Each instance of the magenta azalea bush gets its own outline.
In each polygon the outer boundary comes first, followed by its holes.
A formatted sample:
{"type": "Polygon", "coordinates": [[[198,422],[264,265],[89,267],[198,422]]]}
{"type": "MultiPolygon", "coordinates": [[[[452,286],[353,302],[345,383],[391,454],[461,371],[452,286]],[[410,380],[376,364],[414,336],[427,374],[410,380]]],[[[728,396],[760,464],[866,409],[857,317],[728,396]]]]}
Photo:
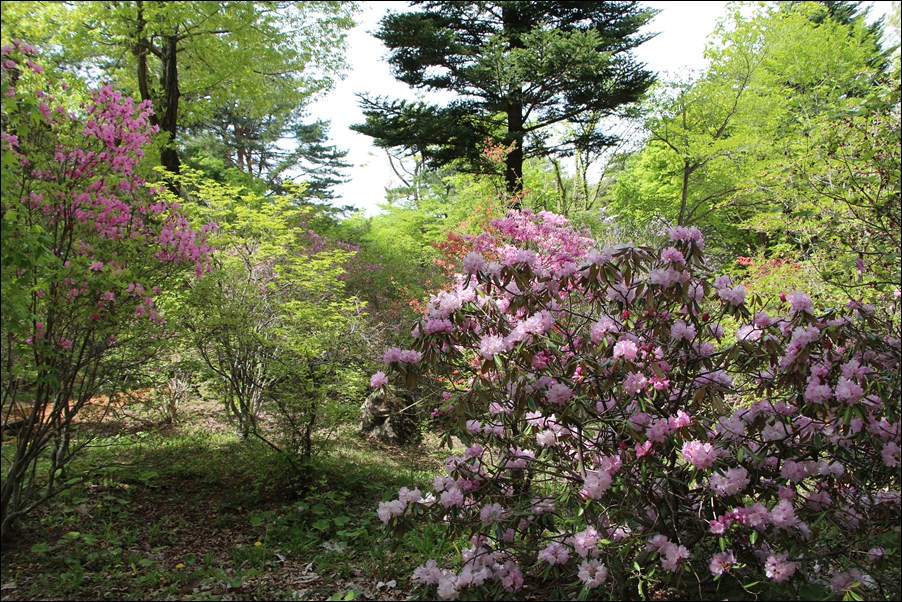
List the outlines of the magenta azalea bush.
{"type": "Polygon", "coordinates": [[[415,570],[412,579],[444,599],[533,595],[630,598],[658,595],[700,597],[752,595],[764,591],[779,598],[869,594],[898,597],[900,498],[899,298],[880,310],[851,301],[847,307],[819,312],[805,293],[789,291],[768,305],[726,277],[709,278],[701,232],[693,228],[673,228],[667,248],[623,247],[601,249],[555,214],[515,211],[492,224],[496,233],[475,237],[457,286],[430,299],[429,313],[416,325],[414,349],[386,351],[387,373],[373,376],[373,387],[428,374],[445,382],[444,403],[432,414],[445,430],[462,441],[465,451],[448,458],[432,492],[405,489],[378,506],[380,520],[397,530],[425,517],[446,522],[452,534],[469,538],[470,544],[451,567],[433,558],[415,570]]]}
{"type": "Polygon", "coordinates": [[[2,163],[2,376],[0,382],[4,422],[20,421],[14,452],[4,456],[0,519],[3,538],[18,528],[21,518],[61,489],[66,466],[77,451],[75,418],[96,395],[117,393],[126,377],[154,351],[148,333],[158,332],[164,320],[155,301],[163,289],[188,270],[201,274],[208,269],[211,249],[205,242],[205,232],[192,229],[177,202],[166,202],[137,173],[144,149],[156,131],[149,102],[138,103],[105,85],[78,102],[78,95],[43,69],[32,46],[18,41],[0,50],[2,82],[2,163]],[[50,449],[50,468],[46,475],[38,476],[38,459],[50,449]]]}

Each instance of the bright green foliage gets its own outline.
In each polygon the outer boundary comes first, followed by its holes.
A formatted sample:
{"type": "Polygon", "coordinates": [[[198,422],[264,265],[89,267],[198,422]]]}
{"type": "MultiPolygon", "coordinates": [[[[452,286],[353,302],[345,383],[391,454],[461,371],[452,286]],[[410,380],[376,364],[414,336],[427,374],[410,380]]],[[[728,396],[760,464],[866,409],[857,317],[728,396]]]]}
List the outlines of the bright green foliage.
{"type": "Polygon", "coordinates": [[[620,106],[637,100],[652,82],[652,75],[637,65],[630,51],[650,37],[637,31],[655,14],[633,2],[576,3],[492,2],[472,3],[431,1],[421,3],[423,11],[387,15],[377,35],[391,50],[389,59],[399,80],[415,88],[456,93],[459,97],[444,106],[431,104],[364,98],[366,121],[355,129],[374,138],[377,146],[403,149],[426,158],[433,168],[461,160],[468,170],[493,174],[493,166],[485,161],[481,152],[486,139],[514,147],[506,157],[504,173],[507,191],[512,194],[523,190],[523,166],[525,158],[569,152],[575,147],[597,148],[612,144],[609,136],[593,129],[563,140],[550,140],[548,128],[562,122],[578,123],[616,112],[620,106]]]}
{"type": "Polygon", "coordinates": [[[147,2],[137,0],[124,2],[33,3],[4,3],[4,42],[15,36],[44,42],[58,49],[58,59],[80,71],[93,67],[133,96],[152,101],[157,124],[168,137],[160,159],[167,169],[176,173],[181,162],[174,146],[185,127],[206,127],[216,135],[215,123],[226,123],[231,129],[230,143],[238,165],[253,171],[268,163],[270,149],[281,136],[290,135],[299,122],[302,108],[314,94],[331,86],[334,76],[344,68],[343,33],[353,25],[353,2],[147,2]]]}
{"type": "Polygon", "coordinates": [[[179,323],[185,330],[185,336],[215,376],[216,385],[242,436],[276,437],[277,445],[290,454],[300,453],[303,460],[310,457],[311,432],[327,401],[336,397],[334,387],[343,385],[347,390],[364,386],[362,377],[354,377],[353,365],[339,371],[353,354],[353,332],[359,328],[361,303],[345,294],[342,279],[350,252],[343,250],[311,251],[306,226],[307,212],[283,196],[262,197],[244,189],[213,182],[188,169],[178,179],[198,220],[216,222],[219,227],[211,242],[218,251],[212,273],[193,283],[184,298],[172,301],[181,306],[179,323]],[[273,418],[274,424],[259,424],[264,408],[273,418]]]}
{"type": "Polygon", "coordinates": [[[893,84],[876,90],[859,112],[842,115],[826,114],[809,120],[810,144],[797,155],[781,162],[781,169],[773,179],[782,202],[748,221],[758,231],[783,238],[786,247],[798,249],[834,290],[840,299],[852,298],[873,300],[900,287],[901,236],[900,168],[902,139],[900,131],[899,81],[897,75],[893,84]]]}
{"type": "Polygon", "coordinates": [[[649,140],[643,151],[629,159],[612,192],[611,210],[632,223],[658,219],[683,225],[698,225],[710,232],[709,241],[734,253],[748,254],[761,244],[774,244],[778,229],[763,227],[759,220],[751,233],[749,221],[763,210],[778,208],[777,221],[784,225],[795,210],[790,191],[799,188],[799,178],[788,178],[786,158],[791,162],[826,141],[812,136],[814,121],[828,122],[857,112],[864,97],[877,80],[884,55],[877,49],[873,30],[865,26],[860,16],[840,22],[831,17],[824,5],[808,2],[787,5],[733,5],[715,32],[707,50],[711,65],[701,76],[670,84],[653,96],[647,107],[649,140]]]}

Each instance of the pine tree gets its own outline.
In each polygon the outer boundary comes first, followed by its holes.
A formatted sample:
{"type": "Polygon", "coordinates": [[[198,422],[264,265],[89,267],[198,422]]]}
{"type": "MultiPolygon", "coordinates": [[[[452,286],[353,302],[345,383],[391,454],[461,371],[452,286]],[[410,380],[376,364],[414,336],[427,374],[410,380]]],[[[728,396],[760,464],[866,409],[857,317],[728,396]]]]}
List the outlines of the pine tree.
{"type": "Polygon", "coordinates": [[[419,90],[454,92],[458,98],[444,105],[362,96],[366,122],[353,128],[374,138],[376,146],[401,149],[424,156],[433,168],[456,162],[465,170],[487,173],[492,167],[480,156],[485,140],[513,147],[506,159],[504,176],[509,194],[521,192],[524,159],[533,156],[567,155],[576,147],[597,149],[615,143],[615,138],[595,129],[579,137],[552,136],[550,126],[566,122],[580,124],[583,120],[616,113],[619,107],[637,100],[653,82],[653,76],[633,55],[631,50],[654,35],[638,31],[656,12],[640,7],[638,2],[549,2],[527,1],[475,2],[430,1],[416,2],[423,10],[385,16],[376,35],[390,50],[389,60],[398,79],[419,90]]]}

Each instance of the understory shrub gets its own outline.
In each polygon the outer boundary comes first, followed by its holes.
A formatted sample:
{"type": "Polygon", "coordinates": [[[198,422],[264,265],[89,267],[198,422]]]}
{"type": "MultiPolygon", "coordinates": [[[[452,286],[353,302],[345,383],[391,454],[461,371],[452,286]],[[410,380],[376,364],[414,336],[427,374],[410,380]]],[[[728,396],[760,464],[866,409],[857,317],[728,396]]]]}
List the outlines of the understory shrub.
{"type": "Polygon", "coordinates": [[[78,426],[88,414],[97,421],[107,413],[116,394],[127,390],[142,366],[157,355],[163,342],[159,332],[164,320],[157,303],[161,293],[193,270],[198,276],[208,270],[211,250],[205,239],[213,225],[192,228],[178,202],[162,196],[160,186],[148,186],[140,171],[144,151],[159,128],[152,124],[150,102],[135,102],[107,84],[83,97],[39,63],[37,48],[18,41],[0,49],[0,149],[2,250],[2,318],[0,322],[0,406],[4,420],[21,418],[13,450],[4,455],[0,496],[0,531],[4,540],[19,530],[22,518],[71,484],[65,470],[73,458],[92,438],[78,426]]]}
{"type": "Polygon", "coordinates": [[[450,535],[468,537],[471,544],[451,568],[433,558],[414,572],[413,580],[444,598],[508,598],[512,595],[623,599],[656,595],[702,597],[769,595],[776,599],[835,595],[899,597],[899,291],[879,309],[853,300],[844,307],[819,311],[805,293],[794,290],[765,301],[724,276],[713,278],[705,264],[703,235],[695,228],[674,227],[664,248],[632,247],[600,248],[556,214],[513,211],[492,223],[492,231],[473,238],[456,286],[431,298],[428,314],[416,324],[413,349],[387,349],[384,359],[389,368],[372,376],[372,387],[386,386],[390,379],[409,384],[422,374],[444,379],[444,403],[432,412],[448,438],[460,438],[466,451],[448,458],[430,493],[403,488],[396,498],[380,503],[377,514],[392,530],[401,531],[422,520],[446,521],[450,535]]]}

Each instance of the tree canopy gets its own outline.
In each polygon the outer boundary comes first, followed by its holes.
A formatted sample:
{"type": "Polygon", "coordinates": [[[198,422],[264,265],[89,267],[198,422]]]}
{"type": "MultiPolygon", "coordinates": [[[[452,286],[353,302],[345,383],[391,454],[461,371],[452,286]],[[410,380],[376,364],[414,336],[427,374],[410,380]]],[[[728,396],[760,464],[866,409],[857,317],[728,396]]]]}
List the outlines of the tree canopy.
{"type": "Polygon", "coordinates": [[[353,25],[353,2],[147,2],[138,0],[121,2],[51,3],[36,16],[29,2],[20,7],[4,7],[4,41],[18,36],[56,49],[56,60],[72,69],[113,80],[121,89],[143,100],[152,101],[154,123],[166,134],[160,162],[169,172],[178,173],[181,161],[178,146],[185,128],[201,128],[215,135],[227,130],[229,136],[223,141],[234,146],[245,167],[251,164],[251,171],[268,161],[270,151],[280,137],[291,137],[303,117],[303,107],[319,92],[328,88],[344,68],[343,44],[345,31],[353,25]]]}

